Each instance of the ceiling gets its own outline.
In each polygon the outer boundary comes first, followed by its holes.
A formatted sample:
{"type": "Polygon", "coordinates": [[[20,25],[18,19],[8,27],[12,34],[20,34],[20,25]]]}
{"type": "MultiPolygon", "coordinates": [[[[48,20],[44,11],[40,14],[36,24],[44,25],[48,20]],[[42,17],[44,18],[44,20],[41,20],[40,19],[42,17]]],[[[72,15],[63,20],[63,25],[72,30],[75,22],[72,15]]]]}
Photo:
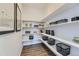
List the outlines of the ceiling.
{"type": "Polygon", "coordinates": [[[22,11],[23,15],[23,20],[30,21],[42,21],[42,19],[52,12],[54,12],[56,9],[62,5],[64,4],[56,3],[23,3],[22,5],[23,13],[22,11]]]}
{"type": "Polygon", "coordinates": [[[49,4],[45,3],[23,3],[23,5],[22,3],[23,7],[31,7],[42,8],[47,6],[49,4]]]}

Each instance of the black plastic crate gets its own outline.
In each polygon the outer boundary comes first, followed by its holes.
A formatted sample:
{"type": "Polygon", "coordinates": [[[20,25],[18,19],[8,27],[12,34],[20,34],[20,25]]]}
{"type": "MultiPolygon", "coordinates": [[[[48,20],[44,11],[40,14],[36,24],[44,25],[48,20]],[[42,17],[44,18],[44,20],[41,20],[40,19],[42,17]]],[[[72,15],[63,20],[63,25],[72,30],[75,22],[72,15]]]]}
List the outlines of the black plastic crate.
{"type": "Polygon", "coordinates": [[[47,42],[47,43],[51,45],[55,45],[55,39],[49,38],[47,42]]]}
{"type": "Polygon", "coordinates": [[[25,31],[26,34],[31,32],[29,31],[25,31]]]}
{"type": "Polygon", "coordinates": [[[63,19],[56,21],[58,23],[56,24],[68,22],[68,19],[63,19]]]}
{"type": "Polygon", "coordinates": [[[32,40],[34,39],[34,36],[33,35],[29,35],[29,39],[32,40]]]}
{"type": "Polygon", "coordinates": [[[71,21],[75,21],[79,20],[79,16],[78,16],[71,18],[71,21]]]}
{"type": "Polygon", "coordinates": [[[46,30],[46,34],[49,34],[50,36],[50,30],[46,30]]]}
{"type": "Polygon", "coordinates": [[[46,41],[48,40],[48,37],[46,36],[42,36],[42,39],[46,41]]]}
{"type": "Polygon", "coordinates": [[[53,36],[55,36],[54,30],[50,30],[50,34],[53,36]]]}
{"type": "Polygon", "coordinates": [[[56,46],[57,51],[64,56],[66,56],[70,54],[70,46],[67,45],[62,43],[57,43],[56,46]]]}

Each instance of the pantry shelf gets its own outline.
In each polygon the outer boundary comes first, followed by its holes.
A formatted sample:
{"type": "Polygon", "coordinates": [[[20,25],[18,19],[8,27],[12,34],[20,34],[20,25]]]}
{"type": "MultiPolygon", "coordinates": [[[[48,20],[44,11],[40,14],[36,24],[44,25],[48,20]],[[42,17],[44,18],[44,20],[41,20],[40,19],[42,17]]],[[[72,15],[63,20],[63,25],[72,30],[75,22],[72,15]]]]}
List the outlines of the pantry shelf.
{"type": "Polygon", "coordinates": [[[48,38],[52,38],[56,40],[57,40],[66,44],[68,44],[75,47],[79,48],[79,44],[72,42],[74,41],[69,41],[59,38],[55,36],[53,36],[46,34],[42,33],[40,34],[50,37],[48,38]]]}
{"type": "Polygon", "coordinates": [[[59,26],[67,25],[68,24],[79,23],[79,19],[78,21],[72,21],[64,23],[52,25],[50,25],[44,28],[47,28],[59,26]]]}
{"type": "Polygon", "coordinates": [[[55,46],[52,46],[47,43],[47,42],[41,39],[42,43],[43,43],[53,52],[58,56],[62,56],[59,52],[58,53],[55,46]]]}

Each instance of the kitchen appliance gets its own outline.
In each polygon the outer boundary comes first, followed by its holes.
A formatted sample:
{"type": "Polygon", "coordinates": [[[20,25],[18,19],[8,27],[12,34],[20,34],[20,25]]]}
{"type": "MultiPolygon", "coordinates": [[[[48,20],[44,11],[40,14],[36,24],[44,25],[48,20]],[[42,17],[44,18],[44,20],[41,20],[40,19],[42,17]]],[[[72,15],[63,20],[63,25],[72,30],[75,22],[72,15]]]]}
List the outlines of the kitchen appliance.
{"type": "Polygon", "coordinates": [[[67,45],[62,43],[57,43],[56,46],[57,51],[64,56],[66,56],[70,54],[70,46],[67,45]]]}

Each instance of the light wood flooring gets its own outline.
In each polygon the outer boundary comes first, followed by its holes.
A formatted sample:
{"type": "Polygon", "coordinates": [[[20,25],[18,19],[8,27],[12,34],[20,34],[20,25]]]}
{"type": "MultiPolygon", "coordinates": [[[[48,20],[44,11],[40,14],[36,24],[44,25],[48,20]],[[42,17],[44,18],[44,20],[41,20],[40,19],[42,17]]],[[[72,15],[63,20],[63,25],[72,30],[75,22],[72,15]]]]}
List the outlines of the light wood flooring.
{"type": "Polygon", "coordinates": [[[55,54],[50,51],[44,44],[34,44],[36,45],[24,46],[22,51],[21,56],[55,56],[55,54]]]}

